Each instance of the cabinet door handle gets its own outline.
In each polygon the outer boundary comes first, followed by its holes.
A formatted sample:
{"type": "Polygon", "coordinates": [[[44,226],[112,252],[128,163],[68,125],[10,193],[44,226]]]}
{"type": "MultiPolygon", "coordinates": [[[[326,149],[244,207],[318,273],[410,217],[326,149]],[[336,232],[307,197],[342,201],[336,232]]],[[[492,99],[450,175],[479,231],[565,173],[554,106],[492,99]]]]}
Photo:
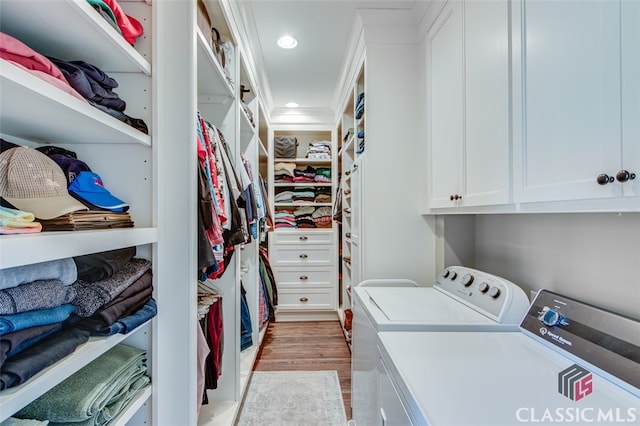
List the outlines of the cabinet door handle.
{"type": "Polygon", "coordinates": [[[307,280],[308,278],[308,276],[303,276],[305,275],[301,276],[298,278],[301,280],[307,280]]]}
{"type": "Polygon", "coordinates": [[[299,299],[301,302],[307,302],[308,300],[308,298],[304,297],[303,297],[299,299]]]}
{"type": "Polygon", "coordinates": [[[600,185],[605,185],[614,181],[614,178],[611,176],[606,175],[608,174],[601,174],[597,176],[597,183],[600,185]]]}
{"type": "Polygon", "coordinates": [[[462,198],[462,196],[457,194],[453,195],[450,195],[450,200],[452,201],[457,200],[461,200],[462,198]]]}
{"type": "Polygon", "coordinates": [[[626,182],[630,180],[634,180],[636,176],[635,173],[631,173],[626,170],[620,170],[616,175],[616,180],[619,182],[626,182]]]}
{"type": "Polygon", "coordinates": [[[304,259],[308,258],[308,255],[307,254],[301,254],[298,256],[302,259],[304,259]]]}
{"type": "Polygon", "coordinates": [[[353,169],[354,171],[358,169],[358,164],[354,164],[353,167],[353,169]]]}
{"type": "Polygon", "coordinates": [[[309,240],[308,239],[308,237],[306,236],[300,236],[299,239],[303,241],[309,240]]]}
{"type": "Polygon", "coordinates": [[[348,231],[345,235],[346,238],[351,238],[351,233],[349,232],[348,231]]]}

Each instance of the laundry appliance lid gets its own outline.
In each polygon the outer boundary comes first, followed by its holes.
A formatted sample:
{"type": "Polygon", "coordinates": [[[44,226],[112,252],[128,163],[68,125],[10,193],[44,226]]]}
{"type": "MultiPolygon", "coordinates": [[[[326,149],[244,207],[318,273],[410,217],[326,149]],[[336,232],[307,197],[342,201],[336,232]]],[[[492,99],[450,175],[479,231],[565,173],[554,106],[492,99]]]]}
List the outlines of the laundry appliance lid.
{"type": "MultiPolygon", "coordinates": [[[[464,330],[469,329],[491,328],[502,325],[445,294],[430,287],[404,287],[394,288],[380,287],[360,288],[356,287],[356,294],[358,298],[365,306],[371,320],[379,331],[395,329],[443,330],[452,329],[464,330]]],[[[517,324],[509,327],[517,331],[517,324]]]]}
{"type": "Polygon", "coordinates": [[[510,426],[523,423],[554,424],[565,422],[576,424],[637,424],[640,420],[640,397],[636,388],[624,388],[585,368],[577,361],[547,347],[522,333],[484,332],[380,332],[379,336],[382,357],[395,380],[395,384],[415,424],[434,425],[473,425],[510,426]],[[562,377],[573,375],[577,380],[565,382],[561,390],[562,377]],[[565,396],[572,391],[573,398],[565,396]]]}

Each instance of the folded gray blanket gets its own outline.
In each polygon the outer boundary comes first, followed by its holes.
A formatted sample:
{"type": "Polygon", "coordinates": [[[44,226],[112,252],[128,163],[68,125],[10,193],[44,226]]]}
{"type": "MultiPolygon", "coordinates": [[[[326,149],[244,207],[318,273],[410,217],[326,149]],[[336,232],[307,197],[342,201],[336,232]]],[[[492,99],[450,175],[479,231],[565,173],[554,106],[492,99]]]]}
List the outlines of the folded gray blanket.
{"type": "Polygon", "coordinates": [[[8,315],[25,312],[33,310],[53,308],[70,302],[76,297],[76,291],[73,286],[65,285],[59,280],[44,280],[42,281],[37,281],[6,289],[0,291],[0,315],[8,315]]]}
{"type": "Polygon", "coordinates": [[[69,285],[73,283],[77,280],[77,268],[75,263],[72,258],[61,259],[20,266],[2,269],[0,269],[0,289],[5,289],[40,280],[47,280],[56,279],[61,281],[65,285],[69,285]]]}
{"type": "Polygon", "coordinates": [[[75,314],[84,317],[90,316],[94,313],[101,307],[109,302],[140,278],[143,274],[151,268],[151,262],[144,259],[133,258],[123,266],[123,268],[110,277],[93,283],[89,283],[79,280],[71,286],[76,290],[77,294],[72,303],[76,308],[75,314]]]}
{"type": "Polygon", "coordinates": [[[32,402],[13,416],[18,418],[45,419],[50,421],[49,425],[104,425],[117,415],[136,394],[149,383],[150,379],[145,374],[147,367],[145,350],[122,344],[118,344],[102,355],[32,402]]]}

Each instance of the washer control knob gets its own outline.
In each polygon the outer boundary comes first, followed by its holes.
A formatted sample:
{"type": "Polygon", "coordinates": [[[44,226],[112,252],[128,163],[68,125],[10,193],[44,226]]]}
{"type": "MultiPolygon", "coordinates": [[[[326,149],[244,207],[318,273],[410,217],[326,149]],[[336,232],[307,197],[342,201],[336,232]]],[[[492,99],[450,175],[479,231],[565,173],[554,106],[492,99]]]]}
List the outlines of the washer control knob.
{"type": "Polygon", "coordinates": [[[473,282],[474,280],[474,276],[470,274],[465,274],[462,279],[462,284],[466,287],[470,286],[473,282]]]}
{"type": "Polygon", "coordinates": [[[501,293],[500,289],[496,287],[493,287],[489,290],[488,295],[493,298],[495,298],[494,299],[499,297],[501,293]]]}
{"type": "Polygon", "coordinates": [[[450,275],[450,271],[448,269],[444,271],[443,276],[445,278],[446,278],[450,275]]]}
{"type": "Polygon", "coordinates": [[[452,281],[456,279],[457,277],[457,273],[455,271],[451,271],[450,275],[449,276],[449,277],[452,281]]]}
{"type": "Polygon", "coordinates": [[[488,283],[487,282],[483,282],[479,284],[479,289],[482,293],[486,293],[489,289],[490,287],[488,283]]]}

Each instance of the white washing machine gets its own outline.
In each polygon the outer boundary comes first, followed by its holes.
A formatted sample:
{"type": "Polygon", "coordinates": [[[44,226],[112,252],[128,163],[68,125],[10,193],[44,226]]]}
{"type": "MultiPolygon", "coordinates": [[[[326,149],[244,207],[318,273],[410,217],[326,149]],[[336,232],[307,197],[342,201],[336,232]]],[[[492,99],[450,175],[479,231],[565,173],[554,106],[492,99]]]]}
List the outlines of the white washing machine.
{"type": "Polygon", "coordinates": [[[378,337],[378,332],[421,331],[492,331],[518,331],[518,326],[529,306],[529,301],[522,289],[510,281],[485,272],[461,266],[451,266],[441,272],[432,287],[420,287],[410,280],[374,280],[364,281],[353,289],[352,364],[352,417],[358,425],[370,426],[380,424],[376,409],[378,402],[378,337]]]}
{"type": "Polygon", "coordinates": [[[530,424],[618,425],[623,424],[640,425],[640,321],[624,317],[543,289],[536,296],[517,333],[459,332],[430,333],[426,332],[380,332],[379,380],[381,395],[378,409],[379,421],[371,424],[399,425],[492,426],[530,424]]]}

